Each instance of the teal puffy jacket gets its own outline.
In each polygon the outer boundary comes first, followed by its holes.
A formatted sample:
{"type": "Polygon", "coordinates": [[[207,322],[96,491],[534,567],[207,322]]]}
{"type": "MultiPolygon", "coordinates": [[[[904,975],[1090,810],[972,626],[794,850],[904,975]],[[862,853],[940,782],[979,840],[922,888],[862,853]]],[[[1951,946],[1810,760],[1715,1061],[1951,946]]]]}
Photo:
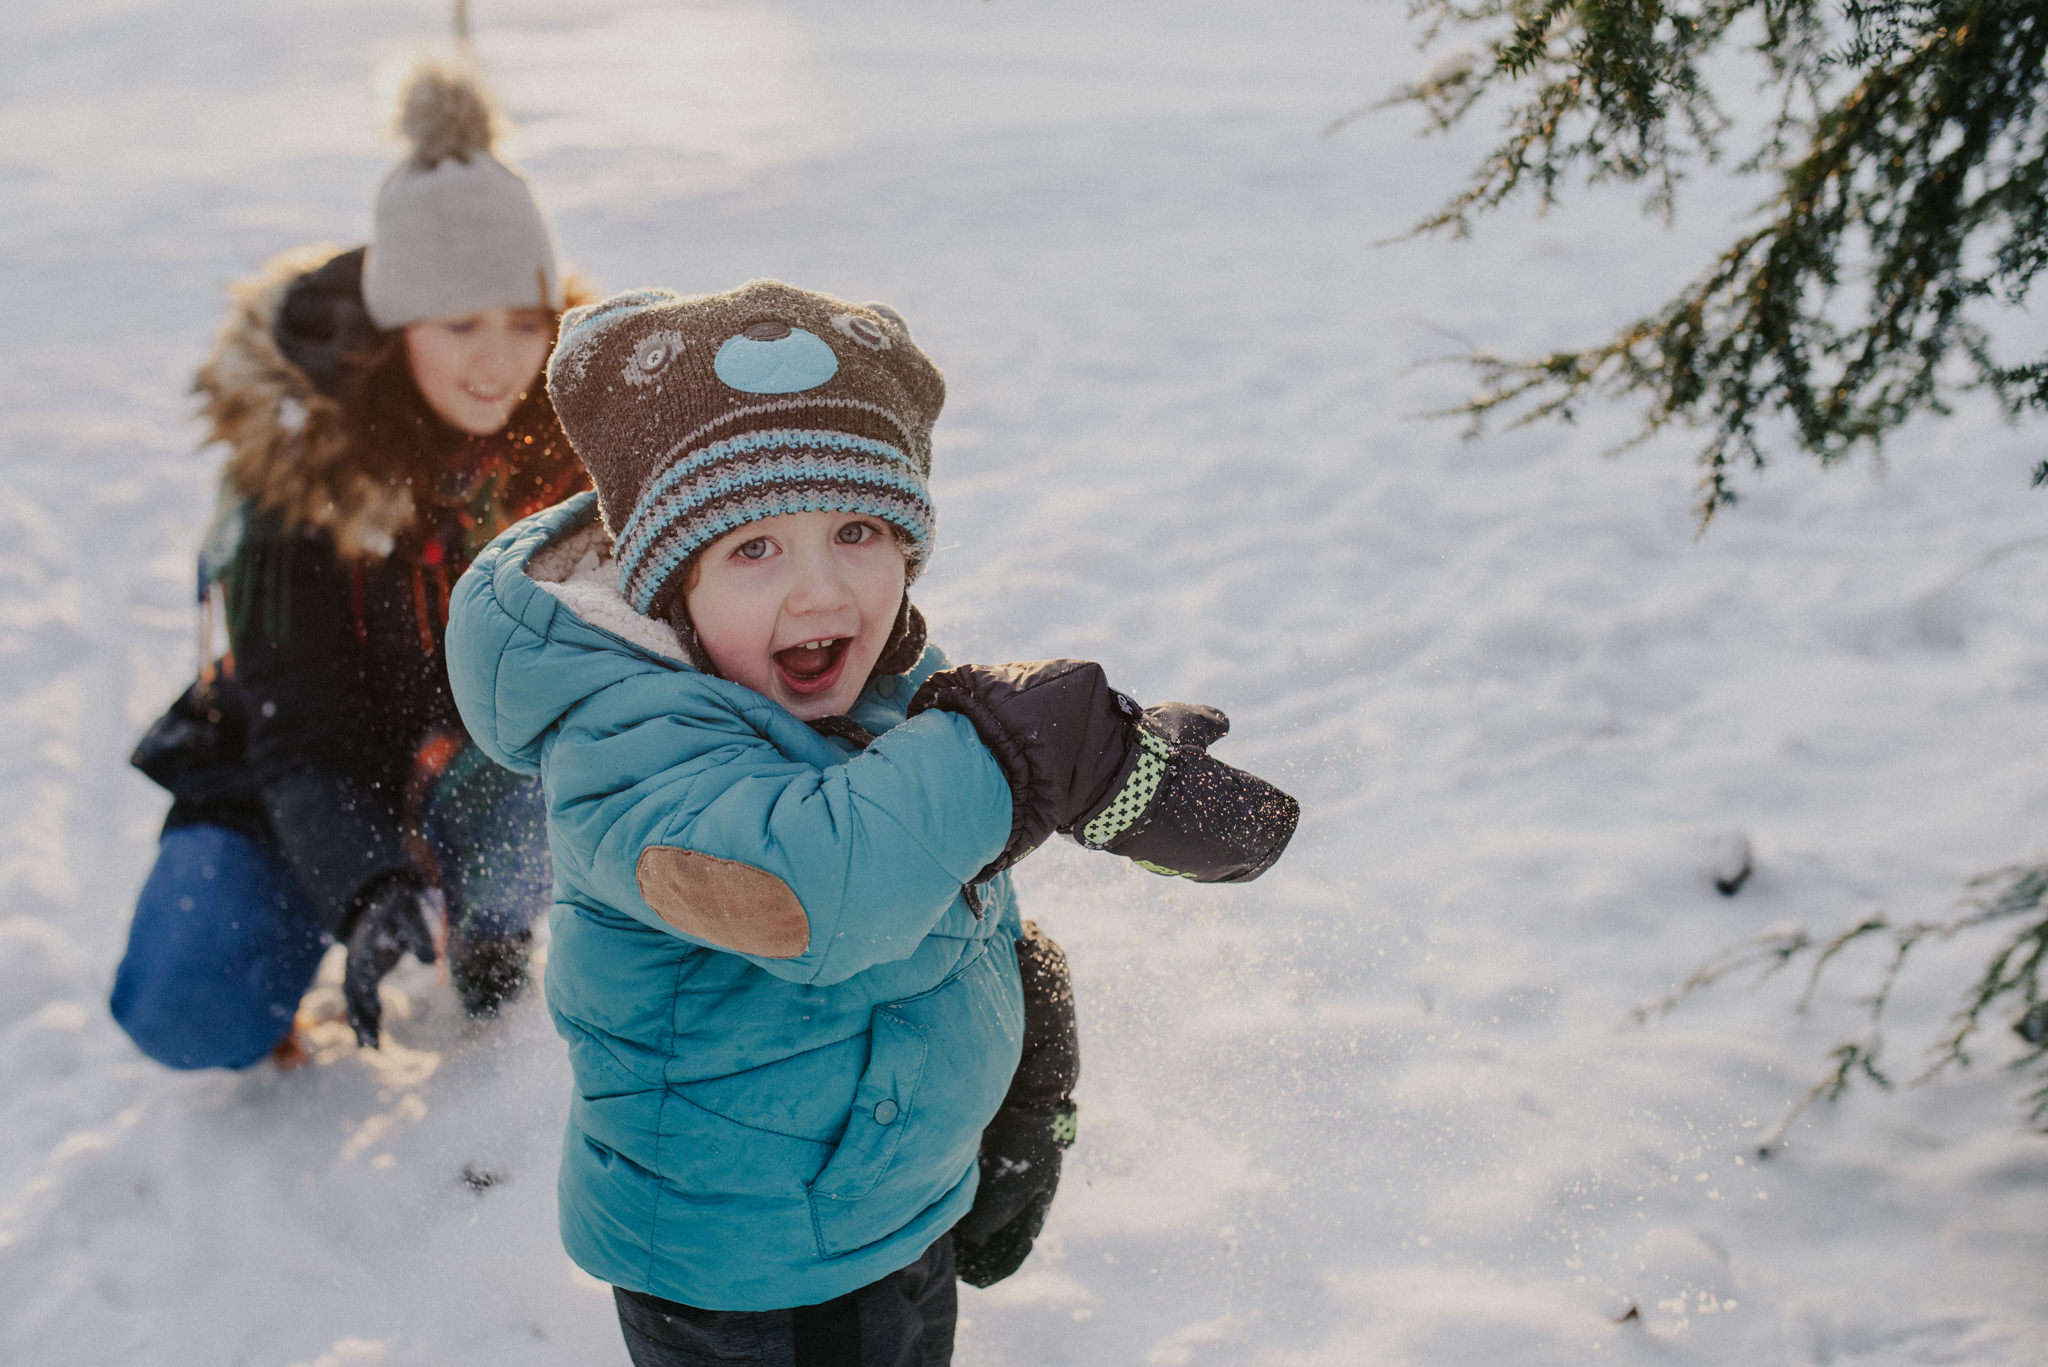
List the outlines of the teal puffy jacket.
{"type": "Polygon", "coordinates": [[[751,689],[703,674],[644,640],[649,621],[600,613],[562,587],[578,546],[596,541],[594,496],[584,494],[517,524],[491,544],[456,586],[446,644],[453,691],[472,737],[504,766],[543,777],[556,882],[545,997],[572,1059],[575,1087],[559,1179],[560,1226],[569,1255],[591,1275],[626,1288],[706,1308],[760,1310],[823,1302],[912,1263],[968,1209],[975,1189],[979,1134],[998,1107],[1019,1058],[1023,1009],[1014,945],[1020,923],[1005,875],[978,889],[978,911],[962,889],[1004,845],[1011,827],[1011,794],[1000,768],[962,717],[934,711],[905,722],[904,708],[920,680],[945,662],[933,648],[910,674],[874,680],[851,715],[878,738],[864,750],[823,736],[751,689]]]}

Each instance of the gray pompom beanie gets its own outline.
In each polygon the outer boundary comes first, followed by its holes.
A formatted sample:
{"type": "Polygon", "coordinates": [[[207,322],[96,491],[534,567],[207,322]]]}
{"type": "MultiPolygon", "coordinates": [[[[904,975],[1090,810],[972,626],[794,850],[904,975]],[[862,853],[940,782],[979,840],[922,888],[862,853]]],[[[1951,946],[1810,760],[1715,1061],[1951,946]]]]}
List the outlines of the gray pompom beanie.
{"type": "Polygon", "coordinates": [[[400,98],[399,126],[412,143],[412,152],[388,173],[379,191],[362,285],[365,306],[375,326],[388,331],[430,319],[465,316],[500,309],[560,309],[562,298],[552,234],[525,180],[492,154],[498,115],[474,73],[428,60],[415,66],[400,98]]]}

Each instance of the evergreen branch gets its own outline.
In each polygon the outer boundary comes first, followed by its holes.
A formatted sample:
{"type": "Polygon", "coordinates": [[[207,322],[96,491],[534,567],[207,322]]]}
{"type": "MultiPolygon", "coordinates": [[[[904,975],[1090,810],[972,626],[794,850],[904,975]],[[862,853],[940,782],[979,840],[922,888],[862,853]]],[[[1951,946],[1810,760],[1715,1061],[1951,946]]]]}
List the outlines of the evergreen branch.
{"type": "Polygon", "coordinates": [[[1836,935],[1824,945],[1816,956],[1809,972],[1806,985],[1796,1003],[1796,1009],[1803,1012],[1809,1007],[1822,975],[1835,958],[1851,944],[1866,936],[1890,928],[1887,919],[1881,912],[1865,919],[1849,929],[1836,935]]]}
{"type": "Polygon", "coordinates": [[[1895,1085],[1879,1064],[1882,1049],[1881,1026],[1895,989],[1913,952],[1929,939],[1950,940],[1982,928],[2020,920],[2024,923],[1994,949],[1983,970],[1966,989],[1942,1036],[1929,1047],[1929,1062],[1907,1085],[1924,1085],[1951,1067],[1966,1068],[1971,1064],[1969,1046],[1994,1010],[2018,1007],[2014,1029],[2031,1048],[2010,1065],[2017,1071],[2036,1071],[2042,1083],[2025,1097],[2030,1124],[2048,1124],[2048,998],[2043,979],[2048,973],[2048,864],[2013,866],[1973,879],[1956,913],[1942,920],[1894,924],[1878,912],[1817,944],[1802,928],[1776,928],[1726,948],[1708,959],[1675,991],[1630,1013],[1637,1026],[1668,1012],[1694,993],[1743,968],[1764,962],[1760,983],[1802,954],[1814,955],[1796,1009],[1807,1010],[1824,976],[1850,946],[1879,935],[1889,939],[1889,952],[1872,992],[1861,1000],[1869,1016],[1869,1033],[1839,1043],[1829,1055],[1833,1065],[1773,1126],[1758,1150],[1766,1153],[1780,1142],[1792,1123],[1818,1100],[1835,1101],[1859,1076],[1888,1091],[1895,1085]]]}
{"type": "Polygon", "coordinates": [[[1818,1101],[1835,1102],[1845,1093],[1858,1074],[1883,1091],[1891,1091],[1893,1083],[1878,1065],[1882,1052],[1882,1038],[1873,1034],[1865,1039],[1842,1040],[1829,1054],[1834,1065],[1758,1140],[1757,1151],[1759,1158],[1766,1158],[1782,1144],[1792,1124],[1818,1101]]]}
{"type": "MultiPolygon", "coordinates": [[[[1967,1050],[1968,1042],[1981,1029],[1983,1015],[2006,998],[2015,998],[2030,1011],[2040,1000],[2042,967],[2048,960],[2048,916],[2021,930],[1992,956],[1982,974],[1964,995],[1964,1004],[1951,1019],[1951,1028],[1935,1046],[1935,1059],[1918,1080],[1931,1078],[1950,1067],[1967,1068],[1972,1063],[1967,1050]]],[[[2037,1044],[2034,1057],[2039,1057],[2043,1051],[2037,1044]]]]}
{"type": "Polygon", "coordinates": [[[2017,865],[1979,876],[1970,881],[1971,894],[1966,900],[1966,905],[1978,907],[1978,921],[2002,920],[2040,910],[2048,903],[2048,865],[2017,865]],[[1996,887],[1997,893],[1988,897],[1977,890],[1996,887]]]}
{"type": "Polygon", "coordinates": [[[1765,967],[1756,980],[1761,984],[1811,945],[1807,932],[1797,928],[1767,931],[1718,953],[1699,967],[1682,983],[1666,996],[1632,1009],[1631,1018],[1636,1025],[1644,1025],[1653,1017],[1667,1014],[1692,994],[1731,974],[1760,963],[1765,967]]]}
{"type": "Polygon", "coordinates": [[[1895,931],[1892,952],[1881,974],[1877,989],[1863,1000],[1874,1023],[1881,1019],[1911,951],[1930,933],[1946,933],[1943,927],[1921,923],[1895,931]]]}
{"type": "Polygon", "coordinates": [[[1995,357],[1978,311],[2020,305],[2048,260],[2048,111],[2042,106],[2048,13],[2036,0],[1848,0],[1848,43],[1830,47],[1828,19],[1811,0],[1696,0],[1689,5],[1630,0],[1423,0],[1432,26],[1490,26],[1496,36],[1451,98],[1439,87],[1398,92],[1382,104],[1418,100],[1447,128],[1490,93],[1509,98],[1506,134],[1457,193],[1410,232],[1470,232],[1472,216],[1527,191],[1545,208],[1578,179],[1648,182],[1650,207],[1667,213],[1689,165],[1715,159],[1728,128],[1700,67],[1746,14],[1762,22],[1747,49],[1763,62],[1779,108],[1744,170],[1776,178],[1761,226],[1741,237],[1672,301],[1597,345],[1514,362],[1475,357],[1481,391],[1455,410],[1474,424],[1570,420],[1590,397],[1645,399],[1635,444],[1675,424],[1703,429],[1701,522],[1736,498],[1737,471],[1765,466],[1767,426],[1827,465],[1882,444],[1917,412],[1947,412],[1951,390],[1988,388],[2009,413],[2048,408],[2048,358],[2015,365],[1995,357]]]}
{"type": "Polygon", "coordinates": [[[2041,1087],[2029,1094],[2029,1120],[2037,1128],[2048,1128],[2048,1083],[2044,1083],[2041,1087]]]}

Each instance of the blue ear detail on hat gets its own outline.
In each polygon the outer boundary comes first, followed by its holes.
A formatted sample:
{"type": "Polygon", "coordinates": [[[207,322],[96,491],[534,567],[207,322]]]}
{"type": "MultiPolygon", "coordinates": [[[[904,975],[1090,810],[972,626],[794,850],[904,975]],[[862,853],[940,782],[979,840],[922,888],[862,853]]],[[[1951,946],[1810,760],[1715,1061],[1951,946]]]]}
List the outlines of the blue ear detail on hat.
{"type": "Polygon", "coordinates": [[[790,394],[813,389],[828,382],[837,372],[838,360],[829,344],[807,330],[784,327],[779,336],[760,337],[776,329],[758,324],[724,342],[716,354],[713,367],[718,378],[730,388],[749,394],[790,394]]]}

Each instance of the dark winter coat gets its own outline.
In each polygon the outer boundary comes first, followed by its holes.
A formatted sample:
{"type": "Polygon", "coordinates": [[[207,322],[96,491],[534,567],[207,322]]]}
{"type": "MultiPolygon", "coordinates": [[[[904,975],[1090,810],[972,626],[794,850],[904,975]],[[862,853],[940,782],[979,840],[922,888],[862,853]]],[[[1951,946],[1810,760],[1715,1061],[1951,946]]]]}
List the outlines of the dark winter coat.
{"type": "Polygon", "coordinates": [[[311,249],[274,260],[257,279],[237,288],[231,317],[197,381],[214,438],[227,446],[221,501],[203,560],[225,589],[234,686],[247,701],[249,773],[272,833],[329,930],[340,930],[360,893],[381,877],[416,867],[408,846],[408,790],[429,742],[465,738],[449,691],[443,649],[449,590],[476,551],[507,524],[588,484],[540,389],[499,435],[453,441],[444,467],[381,478],[356,448],[342,400],[343,356],[381,341],[362,311],[359,288],[362,253],[311,249]]]}

